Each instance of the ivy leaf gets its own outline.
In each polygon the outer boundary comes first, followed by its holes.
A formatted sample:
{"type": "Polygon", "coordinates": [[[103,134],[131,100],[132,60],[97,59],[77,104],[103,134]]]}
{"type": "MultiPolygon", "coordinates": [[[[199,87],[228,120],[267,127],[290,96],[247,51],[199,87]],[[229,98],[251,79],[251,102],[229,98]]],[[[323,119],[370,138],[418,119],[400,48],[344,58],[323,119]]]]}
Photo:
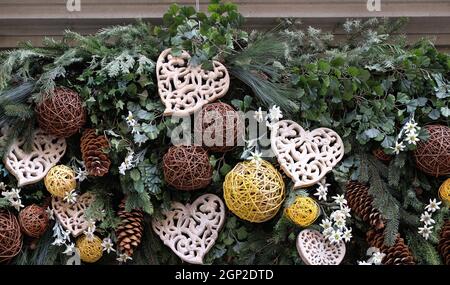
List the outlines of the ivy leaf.
{"type": "Polygon", "coordinates": [[[381,134],[379,130],[374,128],[373,128],[366,130],[364,133],[367,137],[372,139],[377,137],[381,134]]]}
{"type": "Polygon", "coordinates": [[[447,117],[449,117],[450,115],[450,108],[446,107],[442,107],[440,110],[440,111],[442,115],[442,116],[447,117]]]}
{"type": "Polygon", "coordinates": [[[130,178],[134,181],[139,181],[141,177],[140,173],[138,169],[133,169],[129,172],[130,174],[130,178]]]}
{"type": "Polygon", "coordinates": [[[225,163],[224,163],[220,169],[220,173],[223,177],[224,176],[233,168],[231,166],[225,163]]]}
{"type": "Polygon", "coordinates": [[[435,109],[433,109],[428,115],[429,118],[433,120],[435,120],[439,119],[440,115],[441,115],[439,110],[435,109]]]}

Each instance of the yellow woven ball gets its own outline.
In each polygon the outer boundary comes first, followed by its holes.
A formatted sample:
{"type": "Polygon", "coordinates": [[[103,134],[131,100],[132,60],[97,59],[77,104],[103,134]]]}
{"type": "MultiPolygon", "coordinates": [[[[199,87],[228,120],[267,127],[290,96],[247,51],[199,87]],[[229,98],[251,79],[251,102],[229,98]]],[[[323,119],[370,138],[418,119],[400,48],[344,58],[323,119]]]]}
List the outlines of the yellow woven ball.
{"type": "Polygon", "coordinates": [[[78,249],[80,254],[80,258],[83,262],[90,263],[94,263],[100,259],[102,257],[103,253],[102,241],[99,237],[95,236],[94,236],[92,240],[90,240],[85,236],[83,234],[83,236],[79,238],[76,242],[76,246],[78,249]]]}
{"type": "Polygon", "coordinates": [[[319,206],[315,200],[309,197],[297,197],[294,203],[285,209],[286,216],[296,224],[302,227],[306,227],[312,224],[318,218],[320,211],[319,206]]]}
{"type": "Polygon", "coordinates": [[[439,189],[439,196],[441,200],[442,201],[448,206],[450,206],[450,178],[445,181],[444,182],[439,189]]]}
{"type": "Polygon", "coordinates": [[[70,168],[64,165],[58,165],[51,168],[47,174],[44,180],[45,185],[48,191],[54,196],[62,198],[66,196],[66,192],[67,193],[76,188],[76,182],[75,175],[74,171],[70,168]]]}
{"type": "Polygon", "coordinates": [[[239,163],[226,175],[223,187],[224,193],[224,197],[227,207],[236,215],[242,219],[252,222],[260,223],[268,220],[274,217],[279,210],[285,197],[285,186],[281,175],[269,162],[262,160],[252,160],[239,163]]]}

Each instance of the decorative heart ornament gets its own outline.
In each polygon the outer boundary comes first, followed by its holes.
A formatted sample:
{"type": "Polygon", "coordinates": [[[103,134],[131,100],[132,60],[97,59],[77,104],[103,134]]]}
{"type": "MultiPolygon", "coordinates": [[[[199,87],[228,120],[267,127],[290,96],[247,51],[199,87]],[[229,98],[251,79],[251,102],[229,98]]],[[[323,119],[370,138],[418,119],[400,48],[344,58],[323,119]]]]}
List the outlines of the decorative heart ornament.
{"type": "Polygon", "coordinates": [[[345,255],[346,249],[344,242],[340,242],[334,245],[319,232],[315,230],[305,229],[298,234],[297,241],[297,249],[300,256],[304,263],[308,265],[339,265],[342,261],[345,255]]]}
{"type": "Polygon", "coordinates": [[[219,232],[224,223],[225,217],[225,207],[223,202],[218,196],[211,194],[205,194],[196,199],[193,203],[184,205],[178,202],[173,202],[170,210],[163,212],[164,218],[160,220],[154,219],[152,225],[154,230],[168,247],[184,261],[193,264],[203,264],[203,258],[215,243],[219,232]]]}
{"type": "Polygon", "coordinates": [[[31,152],[26,152],[24,149],[25,140],[23,138],[17,139],[13,142],[4,158],[4,163],[9,172],[17,178],[19,187],[35,183],[43,179],[47,173],[60,159],[64,154],[66,150],[66,139],[58,138],[52,135],[48,135],[39,130],[33,135],[33,143],[31,152]]]}
{"type": "Polygon", "coordinates": [[[52,207],[54,211],[56,217],[63,227],[71,233],[73,237],[76,237],[83,233],[88,228],[89,224],[88,220],[85,214],[86,210],[91,204],[95,198],[93,194],[87,192],[82,195],[78,197],[77,201],[73,204],[65,202],[62,198],[53,197],[52,202],[52,207]]]}
{"type": "Polygon", "coordinates": [[[186,51],[182,51],[181,56],[173,56],[170,49],[166,49],[159,56],[156,67],[157,73],[158,88],[161,99],[166,107],[164,114],[167,115],[184,116],[189,115],[200,109],[206,104],[224,96],[228,90],[230,82],[230,78],[227,70],[224,65],[217,61],[213,61],[213,69],[209,71],[201,68],[201,66],[192,66],[188,63],[190,56],[186,51]]]}
{"type": "Polygon", "coordinates": [[[342,140],[338,134],[332,130],[327,128],[319,128],[310,132],[306,131],[294,121],[286,120],[278,122],[272,126],[271,139],[271,147],[277,158],[280,165],[283,170],[295,183],[294,188],[302,188],[312,186],[318,182],[343,158],[344,152],[344,146],[342,140]]]}

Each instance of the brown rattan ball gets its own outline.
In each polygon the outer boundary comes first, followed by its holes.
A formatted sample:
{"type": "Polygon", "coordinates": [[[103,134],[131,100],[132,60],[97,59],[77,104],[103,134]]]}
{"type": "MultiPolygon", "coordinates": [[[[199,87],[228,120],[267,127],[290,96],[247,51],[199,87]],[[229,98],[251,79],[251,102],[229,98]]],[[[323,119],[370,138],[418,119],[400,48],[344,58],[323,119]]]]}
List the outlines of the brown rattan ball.
{"type": "Polygon", "coordinates": [[[47,229],[49,224],[49,218],[47,213],[44,208],[43,208],[34,204],[27,207],[20,211],[19,216],[19,223],[23,233],[30,237],[37,238],[43,235],[47,229]]]}
{"type": "Polygon", "coordinates": [[[0,262],[7,262],[19,253],[22,247],[22,235],[18,221],[16,217],[8,211],[0,211],[0,262]]]}
{"type": "Polygon", "coordinates": [[[450,174],[450,128],[442,125],[429,125],[425,127],[430,135],[427,141],[419,142],[414,154],[415,156],[417,168],[428,174],[436,177],[450,174]]]}
{"type": "Polygon", "coordinates": [[[60,87],[54,89],[53,94],[49,94],[47,98],[37,106],[38,121],[41,129],[48,133],[61,138],[67,138],[78,132],[84,124],[86,120],[86,114],[79,94],[74,91],[67,88],[60,87]]]}
{"type": "Polygon", "coordinates": [[[209,157],[207,152],[203,147],[197,146],[185,146],[182,145],[178,146],[171,146],[163,158],[163,168],[165,180],[168,184],[179,190],[185,190],[187,191],[201,189],[209,185],[212,177],[213,169],[209,161],[209,157]]]}
{"type": "Polygon", "coordinates": [[[226,152],[232,150],[237,145],[238,139],[242,133],[242,128],[241,119],[238,112],[231,106],[225,103],[219,102],[207,104],[202,109],[196,116],[195,123],[195,133],[196,139],[201,139],[201,141],[195,141],[201,144],[211,152],[226,152]]]}
{"type": "Polygon", "coordinates": [[[393,156],[385,153],[383,149],[384,148],[376,148],[372,150],[372,154],[379,160],[383,162],[390,162],[393,158],[393,156]]]}

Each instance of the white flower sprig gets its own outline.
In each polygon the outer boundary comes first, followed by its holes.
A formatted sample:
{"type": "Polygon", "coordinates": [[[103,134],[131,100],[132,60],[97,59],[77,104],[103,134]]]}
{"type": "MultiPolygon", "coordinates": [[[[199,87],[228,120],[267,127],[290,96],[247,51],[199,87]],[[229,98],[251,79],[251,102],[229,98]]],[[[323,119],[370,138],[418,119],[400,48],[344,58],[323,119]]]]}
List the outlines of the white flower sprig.
{"type": "Polygon", "coordinates": [[[312,194],[315,196],[317,196],[319,201],[322,200],[326,201],[327,200],[328,190],[328,186],[330,186],[331,185],[326,183],[326,179],[325,178],[321,180],[316,184],[318,184],[318,188],[316,189],[316,193],[312,194]]]}
{"type": "Polygon", "coordinates": [[[1,193],[3,197],[7,199],[11,206],[15,208],[17,211],[21,211],[19,210],[25,206],[22,203],[20,193],[21,189],[19,188],[13,188],[9,191],[7,191],[6,190],[6,186],[2,181],[1,189],[6,191],[1,192],[1,193]]]}
{"type": "Polygon", "coordinates": [[[76,189],[72,189],[70,192],[66,192],[66,194],[63,199],[66,203],[75,204],[77,202],[78,194],[77,192],[76,194],[76,189]]]}
{"type": "Polygon", "coordinates": [[[375,247],[370,247],[367,251],[366,253],[369,257],[367,261],[358,261],[358,265],[381,265],[381,263],[383,259],[385,256],[385,254],[380,251],[381,250],[375,247]]]}
{"type": "Polygon", "coordinates": [[[395,144],[391,149],[392,149],[393,153],[397,155],[407,149],[407,145],[414,146],[420,141],[419,136],[419,132],[421,128],[418,125],[415,121],[413,116],[412,115],[408,122],[405,123],[397,137],[395,144]]]}
{"type": "Polygon", "coordinates": [[[431,234],[434,227],[435,221],[432,217],[433,213],[440,209],[440,206],[442,202],[439,202],[435,199],[430,199],[430,200],[429,204],[425,207],[425,211],[421,214],[420,219],[420,220],[423,224],[423,226],[422,227],[418,227],[418,233],[426,240],[428,240],[431,234]]]}

